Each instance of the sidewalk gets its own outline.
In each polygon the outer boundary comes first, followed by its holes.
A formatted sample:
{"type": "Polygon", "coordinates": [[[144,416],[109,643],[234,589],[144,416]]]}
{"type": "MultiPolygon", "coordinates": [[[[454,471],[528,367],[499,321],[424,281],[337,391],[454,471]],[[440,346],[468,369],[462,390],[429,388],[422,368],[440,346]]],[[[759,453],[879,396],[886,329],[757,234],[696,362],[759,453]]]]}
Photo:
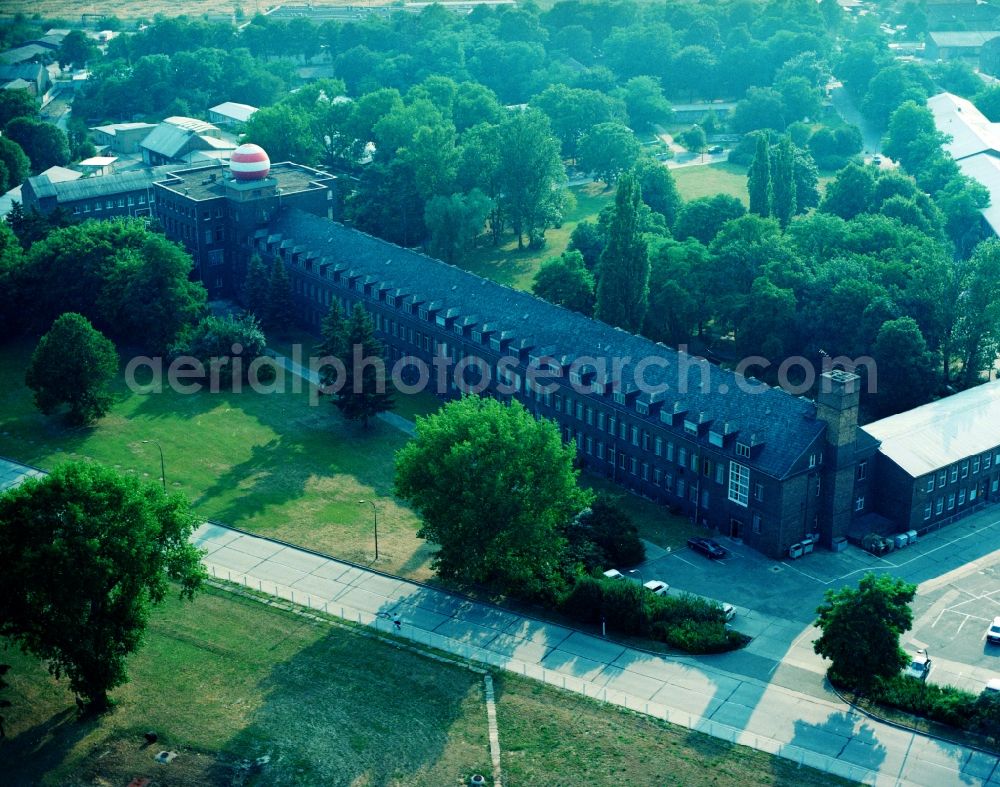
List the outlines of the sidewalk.
{"type": "MultiPolygon", "coordinates": [[[[193,542],[207,551],[204,562],[211,575],[385,632],[393,630],[392,615],[398,612],[402,621],[399,637],[647,714],[730,741],[767,751],[824,771],[867,784],[942,787],[965,785],[1000,787],[1000,759],[872,721],[843,704],[713,667],[710,659],[660,657],[563,627],[537,620],[302,549],[212,523],[205,523],[193,534],[193,542]]],[[[39,471],[0,459],[0,491],[39,471]]]]}

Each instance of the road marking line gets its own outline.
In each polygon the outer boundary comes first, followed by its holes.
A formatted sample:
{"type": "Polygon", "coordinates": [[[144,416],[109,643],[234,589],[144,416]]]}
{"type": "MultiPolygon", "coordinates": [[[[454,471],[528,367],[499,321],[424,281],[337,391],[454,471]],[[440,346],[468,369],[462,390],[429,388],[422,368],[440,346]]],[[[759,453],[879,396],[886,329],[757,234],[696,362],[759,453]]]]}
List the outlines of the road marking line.
{"type": "Polygon", "coordinates": [[[965,624],[969,620],[969,616],[966,616],[965,618],[960,624],[958,628],[955,633],[956,638],[961,631],[965,624]]]}
{"type": "Polygon", "coordinates": [[[695,568],[699,567],[689,561],[681,557],[677,554],[672,554],[671,556],[676,558],[689,565],[695,568]]]}

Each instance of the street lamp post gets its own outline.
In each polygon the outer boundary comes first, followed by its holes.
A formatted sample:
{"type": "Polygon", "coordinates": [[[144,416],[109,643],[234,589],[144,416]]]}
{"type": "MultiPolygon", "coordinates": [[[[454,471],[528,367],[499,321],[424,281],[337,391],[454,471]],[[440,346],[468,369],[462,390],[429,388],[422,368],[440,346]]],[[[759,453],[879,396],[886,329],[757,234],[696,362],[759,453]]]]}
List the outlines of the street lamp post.
{"type": "Polygon", "coordinates": [[[377,508],[374,502],[370,500],[360,500],[358,504],[368,504],[372,506],[374,518],[374,527],[375,549],[375,559],[377,562],[379,555],[377,521],[377,508]]]}
{"type": "Polygon", "coordinates": [[[154,444],[158,448],[161,464],[161,481],[164,493],[167,491],[166,486],[164,457],[162,448],[158,442],[154,440],[147,440],[149,439],[140,441],[144,444],[154,444]]]}

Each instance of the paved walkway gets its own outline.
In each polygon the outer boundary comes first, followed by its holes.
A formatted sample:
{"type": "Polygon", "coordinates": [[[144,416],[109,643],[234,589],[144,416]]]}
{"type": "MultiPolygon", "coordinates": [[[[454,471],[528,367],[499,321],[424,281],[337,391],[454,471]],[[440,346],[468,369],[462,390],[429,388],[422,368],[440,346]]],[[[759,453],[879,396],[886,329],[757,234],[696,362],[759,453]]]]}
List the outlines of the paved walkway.
{"type": "MultiPolygon", "coordinates": [[[[964,785],[1000,786],[1000,759],[872,721],[835,699],[819,697],[714,667],[712,658],[663,658],[572,629],[548,623],[214,523],[205,523],[193,534],[193,541],[207,552],[203,562],[212,575],[386,632],[393,631],[392,615],[399,613],[402,623],[399,637],[667,720],[675,724],[769,752],[866,784],[941,787],[964,785]]],[[[0,490],[39,472],[6,460],[0,460],[0,490]]]]}

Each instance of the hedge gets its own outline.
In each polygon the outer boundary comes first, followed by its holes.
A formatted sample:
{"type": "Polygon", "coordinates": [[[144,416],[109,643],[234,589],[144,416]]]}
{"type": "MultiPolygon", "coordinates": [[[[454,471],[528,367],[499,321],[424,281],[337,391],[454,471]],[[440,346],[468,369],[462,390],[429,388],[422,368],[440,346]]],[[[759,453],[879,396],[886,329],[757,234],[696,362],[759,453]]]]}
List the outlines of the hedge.
{"type": "Polygon", "coordinates": [[[994,738],[1000,738],[1000,693],[984,691],[980,696],[953,686],[926,683],[914,677],[900,675],[880,683],[871,696],[875,701],[927,719],[994,738]]]}

